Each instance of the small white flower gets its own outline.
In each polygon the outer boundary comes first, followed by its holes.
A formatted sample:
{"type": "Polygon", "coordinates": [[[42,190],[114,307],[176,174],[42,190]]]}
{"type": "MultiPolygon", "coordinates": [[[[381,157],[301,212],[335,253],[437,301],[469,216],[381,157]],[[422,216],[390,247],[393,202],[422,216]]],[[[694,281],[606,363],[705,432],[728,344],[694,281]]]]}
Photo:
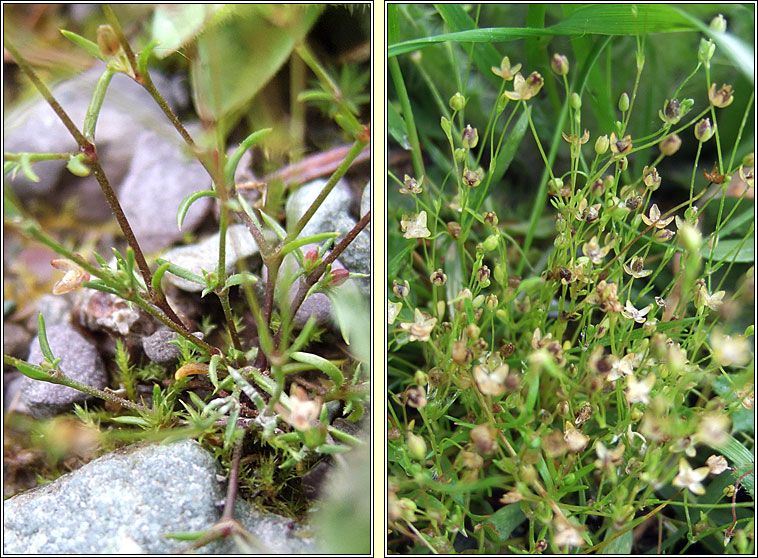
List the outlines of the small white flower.
{"type": "Polygon", "coordinates": [[[505,383],[509,370],[509,366],[504,363],[490,372],[484,367],[480,365],[475,366],[473,370],[474,378],[478,387],[482,394],[486,395],[497,396],[501,395],[506,391],[505,383]]]}
{"type": "Polygon", "coordinates": [[[630,375],[627,380],[626,400],[631,404],[640,402],[646,405],[650,403],[649,395],[656,379],[655,375],[650,375],[640,381],[636,379],[633,375],[630,375]]]}
{"type": "Polygon", "coordinates": [[[388,308],[387,312],[388,320],[388,324],[390,325],[394,323],[399,313],[402,308],[402,302],[396,302],[388,301],[388,308]]]}
{"type": "Polygon", "coordinates": [[[589,441],[589,437],[584,434],[573,426],[570,422],[566,421],[564,433],[564,439],[570,451],[577,453],[583,451],[586,447],[589,441]]]}
{"type": "Polygon", "coordinates": [[[286,421],[298,430],[303,431],[309,430],[314,422],[318,421],[321,410],[321,399],[309,400],[304,389],[293,384],[290,397],[290,410],[289,415],[285,417],[286,421]]]}
{"type": "Polygon", "coordinates": [[[573,525],[568,521],[564,519],[556,519],[555,526],[556,531],[553,540],[556,546],[561,547],[580,547],[585,545],[585,542],[578,528],[573,525]]]}
{"type": "Polygon", "coordinates": [[[427,215],[426,211],[422,211],[417,215],[409,217],[404,217],[401,221],[401,229],[402,229],[404,238],[410,239],[415,238],[428,238],[431,234],[427,227],[427,215]]]}
{"type": "Polygon", "coordinates": [[[610,359],[612,362],[611,369],[606,378],[607,381],[614,381],[624,376],[630,376],[633,372],[634,367],[639,364],[635,364],[637,360],[635,353],[629,353],[621,359],[619,359],[611,354],[610,359]]]}
{"type": "Polygon", "coordinates": [[[417,307],[414,312],[414,322],[401,322],[400,327],[410,333],[410,342],[417,341],[429,341],[429,335],[437,322],[437,318],[432,318],[428,313],[421,312],[417,307]]]}
{"type": "Polygon", "coordinates": [[[700,482],[709,474],[709,467],[702,467],[693,470],[685,458],[681,458],[679,462],[679,472],[673,481],[674,486],[690,490],[693,494],[700,495],[705,494],[705,489],[700,482]]]}
{"type": "Polygon", "coordinates": [[[621,311],[624,316],[628,318],[633,320],[638,323],[644,323],[646,320],[645,316],[647,315],[652,308],[653,304],[650,304],[646,307],[638,310],[632,305],[631,301],[627,300],[625,307],[621,311]]]}
{"type": "Polygon", "coordinates": [[[742,366],[748,363],[750,359],[750,345],[747,339],[742,336],[731,336],[725,335],[719,330],[715,329],[711,335],[711,348],[714,361],[721,366],[728,366],[733,365],[742,366]]]}
{"type": "Polygon", "coordinates": [[[51,292],[55,295],[65,294],[77,288],[83,283],[90,279],[90,274],[69,259],[62,258],[50,260],[51,265],[56,269],[65,272],[64,276],[56,282],[51,292]]]}
{"type": "Polygon", "coordinates": [[[649,208],[649,217],[642,214],[641,218],[644,223],[649,226],[653,226],[658,229],[663,229],[674,220],[673,216],[661,220],[661,213],[656,203],[649,208]]]}

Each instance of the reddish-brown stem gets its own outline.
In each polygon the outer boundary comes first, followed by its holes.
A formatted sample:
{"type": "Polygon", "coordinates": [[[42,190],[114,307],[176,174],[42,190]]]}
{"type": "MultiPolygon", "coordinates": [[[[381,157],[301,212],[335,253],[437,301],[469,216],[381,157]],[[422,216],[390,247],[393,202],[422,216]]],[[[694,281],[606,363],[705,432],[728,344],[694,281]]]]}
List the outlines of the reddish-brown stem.
{"type": "Polygon", "coordinates": [[[87,158],[90,167],[107,200],[128,243],[135,255],[135,260],[146,285],[151,301],[173,321],[182,328],[186,327],[167,302],[162,293],[154,291],[152,287],[152,274],[137,240],[126,217],[115,193],[112,188],[98,159],[96,147],[93,143],[89,141],[77,127],[43,82],[39,78],[34,70],[14,47],[6,41],[5,45],[11,53],[19,66],[27,75],[69,131],[87,158]]]}
{"type": "Polygon", "coordinates": [[[52,95],[50,91],[37,75],[33,68],[31,67],[12,44],[6,38],[3,44],[13,57],[18,65],[45,99],[84,152],[90,151],[94,151],[94,145],[86,139],[80,130],[76,126],[66,112],[52,95]]]}
{"type": "Polygon", "coordinates": [[[293,317],[303,302],[307,293],[310,289],[319,279],[325,271],[327,266],[334,262],[368,224],[370,221],[370,211],[368,211],[329,254],[316,269],[309,274],[302,282],[291,306],[291,310],[293,317]]]}
{"type": "Polygon", "coordinates": [[[754,468],[741,475],[735,483],[734,487],[734,491],[732,495],[732,505],[731,509],[733,521],[729,528],[725,532],[725,536],[731,538],[733,532],[736,525],[737,520],[736,513],[736,496],[741,482],[744,477],[754,472],[754,468]]]}
{"type": "Polygon", "coordinates": [[[221,519],[221,521],[229,520],[233,519],[234,509],[238,486],[239,472],[242,453],[242,446],[243,438],[240,438],[234,448],[231,463],[224,509],[221,519]]]}

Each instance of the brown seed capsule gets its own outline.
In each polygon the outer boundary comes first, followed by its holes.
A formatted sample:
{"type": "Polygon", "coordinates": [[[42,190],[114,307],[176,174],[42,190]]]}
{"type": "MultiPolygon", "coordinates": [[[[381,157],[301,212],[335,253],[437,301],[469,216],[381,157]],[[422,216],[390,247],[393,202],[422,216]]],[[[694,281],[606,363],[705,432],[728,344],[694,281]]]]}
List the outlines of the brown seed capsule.
{"type": "Polygon", "coordinates": [[[110,58],[116,55],[121,48],[117,35],[111,26],[106,24],[107,25],[100,25],[97,30],[96,35],[96,41],[102,55],[106,58],[110,58]]]}
{"type": "Polygon", "coordinates": [[[447,224],[447,228],[450,235],[454,238],[458,238],[461,232],[461,226],[459,223],[452,221],[454,222],[448,222],[447,224]]]}

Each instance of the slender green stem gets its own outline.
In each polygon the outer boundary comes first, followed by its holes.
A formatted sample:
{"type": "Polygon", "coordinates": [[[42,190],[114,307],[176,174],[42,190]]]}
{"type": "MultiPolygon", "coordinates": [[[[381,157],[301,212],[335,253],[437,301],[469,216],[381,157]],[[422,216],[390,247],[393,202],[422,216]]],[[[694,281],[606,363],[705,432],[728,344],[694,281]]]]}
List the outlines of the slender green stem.
{"type": "Polygon", "coordinates": [[[42,161],[68,159],[73,155],[70,153],[28,153],[24,152],[20,153],[3,152],[3,157],[4,161],[9,161],[18,162],[24,159],[31,163],[42,161]]]}
{"type": "MultiPolygon", "coordinates": [[[[110,391],[98,389],[78,381],[65,374],[61,369],[45,371],[49,375],[49,380],[41,380],[69,387],[107,401],[111,402],[138,412],[147,412],[147,409],[142,405],[121,397],[110,391]]],[[[3,359],[5,363],[18,368],[25,365],[39,368],[32,364],[8,355],[3,355],[3,359]]]]}
{"type": "Polygon", "coordinates": [[[277,254],[280,254],[283,247],[288,243],[297,238],[300,233],[338,182],[344,175],[351,165],[354,160],[369,142],[363,139],[357,139],[343,161],[331,176],[322,190],[312,204],[289,232],[276,249],[277,254]]]}
{"type": "Polygon", "coordinates": [[[419,178],[426,175],[417,131],[410,101],[405,85],[401,70],[397,58],[393,57],[388,60],[388,66],[396,89],[402,112],[406,125],[406,129],[408,136],[408,140],[411,147],[411,153],[414,170],[417,178],[419,178]]]}
{"type": "Polygon", "coordinates": [[[95,138],[96,125],[105,95],[115,71],[107,66],[106,69],[99,79],[87,110],[84,122],[83,131],[84,136],[90,141],[94,142],[95,138]]]}
{"type": "Polygon", "coordinates": [[[231,306],[229,300],[229,290],[224,289],[217,294],[221,302],[225,318],[232,342],[236,350],[243,351],[238,334],[231,309],[231,306]]]}

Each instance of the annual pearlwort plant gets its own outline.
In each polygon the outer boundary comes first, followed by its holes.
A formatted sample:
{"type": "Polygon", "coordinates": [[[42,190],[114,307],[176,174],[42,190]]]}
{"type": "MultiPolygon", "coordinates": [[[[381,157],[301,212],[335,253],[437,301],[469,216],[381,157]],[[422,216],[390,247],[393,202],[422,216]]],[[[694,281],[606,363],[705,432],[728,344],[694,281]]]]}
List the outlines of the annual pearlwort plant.
{"type": "Polygon", "coordinates": [[[393,553],[487,553],[595,552],[621,554],[652,552],[751,553],[754,548],[753,310],[754,164],[752,57],[719,14],[708,27],[686,8],[650,5],[538,6],[389,5],[389,100],[388,329],[388,550],[393,553]]]}
{"type": "MultiPolygon", "coordinates": [[[[97,28],[96,42],[64,30],[65,37],[106,64],[93,95],[83,123],[74,122],[24,55],[6,36],[5,50],[52,108],[79,146],[72,153],[4,153],[5,174],[38,181],[33,165],[40,161],[62,159],[76,176],[94,175],[128,245],[125,250],[113,249],[113,259],[77,249],[49,234],[5,186],[5,223],[61,255],[50,264],[64,274],[52,290],[57,296],[81,288],[106,294],[122,315],[138,309],[175,334],[159,333],[152,364],[135,360],[124,339],[132,324],[114,316],[116,378],[104,390],[72,379],[49,344],[44,317],[39,314],[38,333],[42,362],[29,362],[4,354],[4,361],[36,381],[60,384],[106,401],[105,408],[76,406],[76,415],[89,427],[103,426],[98,439],[106,446],[122,441],[197,438],[213,451],[230,472],[221,520],[204,532],[180,537],[195,539],[192,549],[227,535],[253,545],[233,514],[238,485],[247,495],[295,517],[305,514],[302,494],[282,489],[290,478],[308,471],[328,455],[344,461],[342,455],[369,441],[331,423],[338,412],[349,422],[359,421],[369,400],[368,360],[364,353],[367,315],[347,318],[345,310],[364,307],[360,298],[340,296],[336,289],[348,280],[366,276],[334,264],[369,224],[370,210],[346,231],[302,235],[304,228],[357,158],[366,154],[371,129],[360,121],[368,99],[361,89],[367,79],[352,70],[334,79],[302,37],[320,12],[318,7],[277,6],[277,13],[259,12],[255,17],[280,19],[266,40],[276,42],[269,56],[296,58],[304,77],[308,68],[316,77],[315,88],[306,90],[303,82],[292,105],[315,101],[336,125],[333,133],[349,138],[352,143],[331,166],[331,174],[319,193],[287,231],[265,206],[243,195],[245,189],[264,187],[234,182],[239,164],[245,154],[274,130],[267,128],[252,132],[234,149],[227,149],[228,138],[245,103],[222,97],[246,94],[239,88],[218,93],[203,64],[235,64],[235,59],[217,59],[235,36],[233,26],[250,14],[249,7],[223,8],[218,18],[195,30],[199,66],[194,68],[193,92],[206,132],[190,132],[154,85],[148,66],[159,45],[156,40],[135,53],[111,7],[103,8],[108,23],[97,28]],[[190,206],[205,197],[216,201],[218,222],[217,261],[200,273],[167,260],[149,261],[104,169],[96,138],[98,120],[108,88],[115,74],[125,74],[148,92],[212,182],[212,188],[192,193],[180,206],[177,218],[180,229],[190,206]],[[331,297],[344,340],[356,350],[349,358],[335,358],[335,353],[322,354],[316,343],[324,331],[313,316],[296,326],[297,310],[317,292],[331,297]],[[223,322],[194,324],[184,317],[165,286],[170,274],[198,287],[189,289],[215,296],[223,322]],[[234,221],[244,224],[262,258],[265,281],[244,268],[228,269],[229,231],[234,221]],[[215,329],[224,330],[216,342],[208,335],[215,329]],[[171,370],[156,362],[177,363],[171,370]]],[[[280,184],[268,188],[269,201],[283,194],[280,184]]]]}

